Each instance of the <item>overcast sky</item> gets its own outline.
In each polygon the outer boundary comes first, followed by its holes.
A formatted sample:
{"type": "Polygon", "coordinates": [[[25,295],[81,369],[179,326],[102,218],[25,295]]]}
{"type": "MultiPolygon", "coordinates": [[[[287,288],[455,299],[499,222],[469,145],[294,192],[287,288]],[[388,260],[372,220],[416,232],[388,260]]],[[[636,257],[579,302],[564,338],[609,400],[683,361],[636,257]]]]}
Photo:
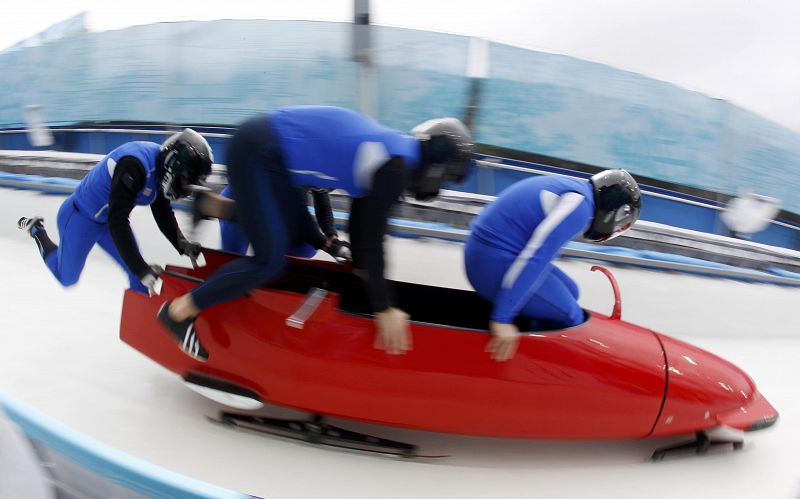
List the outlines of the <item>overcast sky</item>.
{"type": "MultiPolygon", "coordinates": [[[[800,1],[792,0],[523,0],[371,0],[372,23],[473,35],[543,51],[568,55],[636,72],[734,103],[800,132],[800,1]]],[[[87,10],[91,30],[104,30],[162,21],[227,19],[304,19],[348,21],[352,18],[352,0],[213,1],[93,0],[5,0],[0,3],[0,50],[74,14],[87,10]]]]}

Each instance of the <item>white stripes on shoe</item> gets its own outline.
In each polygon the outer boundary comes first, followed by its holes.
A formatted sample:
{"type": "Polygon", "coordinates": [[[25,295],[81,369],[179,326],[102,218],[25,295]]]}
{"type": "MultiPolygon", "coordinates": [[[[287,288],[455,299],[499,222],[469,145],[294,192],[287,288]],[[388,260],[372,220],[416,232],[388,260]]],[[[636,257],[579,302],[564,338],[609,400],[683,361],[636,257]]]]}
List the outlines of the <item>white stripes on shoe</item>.
{"type": "Polygon", "coordinates": [[[183,342],[181,346],[182,350],[188,354],[194,357],[199,357],[200,343],[195,332],[194,326],[194,322],[191,322],[184,336],[183,342]]]}

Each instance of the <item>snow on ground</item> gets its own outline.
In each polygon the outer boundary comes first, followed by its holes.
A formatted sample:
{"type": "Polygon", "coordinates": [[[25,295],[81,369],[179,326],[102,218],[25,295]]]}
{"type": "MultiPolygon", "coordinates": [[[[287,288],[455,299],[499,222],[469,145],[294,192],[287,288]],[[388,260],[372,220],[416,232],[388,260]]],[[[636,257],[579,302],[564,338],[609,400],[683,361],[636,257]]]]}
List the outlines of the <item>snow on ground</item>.
{"type": "MultiPolygon", "coordinates": [[[[795,455],[800,443],[800,395],[795,385],[800,377],[800,330],[795,317],[800,298],[798,289],[625,268],[613,268],[623,292],[623,318],[694,343],[730,360],[748,372],[782,416],[776,427],[749,435],[744,451],[654,463],[646,462],[653,449],[675,440],[610,442],[524,441],[467,437],[411,431],[339,421],[348,427],[419,444],[426,452],[451,454],[442,460],[400,460],[316,447],[277,438],[264,438],[211,425],[202,416],[215,413],[219,407],[184,388],[176,377],[119,341],[118,330],[124,274],[100,249],[93,251],[79,285],[64,291],[44,268],[32,240],[15,228],[18,217],[41,213],[55,237],[55,215],[63,197],[0,189],[0,302],[0,389],[75,429],[136,456],[181,473],[242,492],[273,498],[390,498],[401,497],[474,498],[497,497],[611,497],[800,498],[800,472],[795,455]]],[[[392,277],[467,288],[458,244],[392,238],[390,244],[392,277]]],[[[611,288],[601,274],[588,272],[592,262],[571,259],[560,264],[582,287],[582,305],[602,312],[611,310],[611,288]]],[[[184,261],[159,234],[146,207],[134,211],[133,224],[146,260],[160,263],[184,261]]],[[[200,234],[202,242],[215,247],[217,239],[213,224],[206,223],[200,234]]],[[[288,411],[273,407],[273,413],[285,415],[288,411]]]]}

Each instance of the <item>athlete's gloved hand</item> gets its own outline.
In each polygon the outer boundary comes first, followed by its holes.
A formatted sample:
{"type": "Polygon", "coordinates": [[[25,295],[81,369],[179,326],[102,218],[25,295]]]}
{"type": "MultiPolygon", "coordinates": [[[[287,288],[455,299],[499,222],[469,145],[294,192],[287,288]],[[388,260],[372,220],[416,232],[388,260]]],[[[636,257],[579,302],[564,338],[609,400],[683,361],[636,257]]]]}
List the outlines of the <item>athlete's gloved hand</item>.
{"type": "Polygon", "coordinates": [[[340,263],[343,263],[347,261],[352,261],[352,253],[348,242],[339,240],[337,236],[331,236],[326,243],[323,250],[332,256],[340,263]]]}
{"type": "Polygon", "coordinates": [[[185,239],[181,239],[178,243],[178,250],[180,254],[188,256],[190,258],[193,268],[197,268],[198,264],[198,259],[202,254],[202,246],[197,242],[189,241],[185,239]]]}
{"type": "Polygon", "coordinates": [[[148,290],[149,295],[152,296],[160,294],[162,282],[160,275],[165,271],[160,265],[150,265],[148,269],[143,275],[139,276],[141,282],[148,290]]]}

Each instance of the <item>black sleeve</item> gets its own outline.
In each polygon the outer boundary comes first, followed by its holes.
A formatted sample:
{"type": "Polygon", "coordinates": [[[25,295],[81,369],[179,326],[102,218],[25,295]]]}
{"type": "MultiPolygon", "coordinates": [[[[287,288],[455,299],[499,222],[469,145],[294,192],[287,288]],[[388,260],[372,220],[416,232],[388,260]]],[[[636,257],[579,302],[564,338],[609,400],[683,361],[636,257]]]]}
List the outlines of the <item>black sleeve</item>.
{"type": "Polygon", "coordinates": [[[143,259],[137,247],[129,222],[129,216],[135,204],[137,194],[145,185],[146,177],[143,165],[135,158],[127,156],[120,159],[117,164],[112,178],[109,196],[109,205],[108,228],[115,245],[121,257],[131,271],[139,277],[145,275],[149,267],[143,259]]]}
{"type": "Polygon", "coordinates": [[[372,190],[367,196],[353,199],[349,223],[349,233],[355,268],[367,272],[367,287],[369,299],[374,311],[379,312],[394,305],[394,296],[384,275],[384,259],[383,240],[387,230],[388,220],[391,209],[402,193],[404,184],[405,168],[402,158],[394,157],[376,171],[373,179],[372,190]]]}
{"type": "Polygon", "coordinates": [[[170,242],[181,255],[183,251],[180,247],[180,242],[186,241],[180,230],[173,210],[170,202],[160,191],[155,200],[151,205],[151,210],[154,218],[161,232],[170,242]]]}
{"type": "Polygon", "coordinates": [[[327,189],[320,189],[314,188],[310,190],[313,199],[315,215],[320,228],[327,238],[337,234],[335,222],[332,211],[329,195],[327,189]]]}

